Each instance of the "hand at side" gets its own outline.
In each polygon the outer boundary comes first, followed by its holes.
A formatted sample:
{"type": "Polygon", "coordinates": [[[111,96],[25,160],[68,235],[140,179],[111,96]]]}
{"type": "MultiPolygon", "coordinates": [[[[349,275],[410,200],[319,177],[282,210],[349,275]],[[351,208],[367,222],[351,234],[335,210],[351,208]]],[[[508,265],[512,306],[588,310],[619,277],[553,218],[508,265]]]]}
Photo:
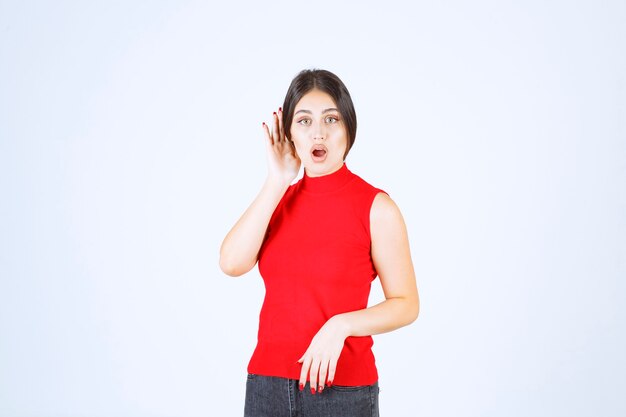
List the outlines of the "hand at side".
{"type": "Polygon", "coordinates": [[[331,386],[335,374],[337,362],[343,348],[345,340],[348,335],[348,329],[344,322],[337,315],[326,322],[314,337],[304,355],[297,361],[302,364],[302,368],[300,378],[300,387],[305,386],[308,376],[309,378],[312,393],[321,392],[325,385],[331,386]]]}

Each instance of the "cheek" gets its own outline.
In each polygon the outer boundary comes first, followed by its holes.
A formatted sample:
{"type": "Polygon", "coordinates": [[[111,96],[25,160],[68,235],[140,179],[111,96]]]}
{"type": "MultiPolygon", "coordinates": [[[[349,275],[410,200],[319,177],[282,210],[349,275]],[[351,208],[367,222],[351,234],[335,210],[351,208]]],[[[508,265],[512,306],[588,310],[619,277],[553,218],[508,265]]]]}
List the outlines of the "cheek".
{"type": "Polygon", "coordinates": [[[299,156],[301,156],[303,151],[304,151],[303,147],[303,143],[302,139],[298,136],[298,132],[294,131],[293,127],[290,131],[290,138],[294,144],[295,149],[299,156]]]}
{"type": "Polygon", "coordinates": [[[299,157],[302,158],[307,152],[304,147],[300,144],[296,142],[294,142],[295,148],[295,150],[299,157]]]}
{"type": "Polygon", "coordinates": [[[291,142],[292,140],[296,153],[299,155],[297,156],[301,156],[303,151],[303,147],[301,142],[298,138],[297,136],[292,135],[291,138],[291,142]]]}
{"type": "Polygon", "coordinates": [[[346,129],[342,126],[337,126],[333,128],[332,134],[336,140],[336,142],[343,145],[343,144],[347,144],[348,140],[347,139],[347,133],[346,129]]]}
{"type": "Polygon", "coordinates": [[[293,126],[292,126],[289,131],[289,137],[296,145],[300,140],[300,136],[299,138],[298,130],[293,126]]]}

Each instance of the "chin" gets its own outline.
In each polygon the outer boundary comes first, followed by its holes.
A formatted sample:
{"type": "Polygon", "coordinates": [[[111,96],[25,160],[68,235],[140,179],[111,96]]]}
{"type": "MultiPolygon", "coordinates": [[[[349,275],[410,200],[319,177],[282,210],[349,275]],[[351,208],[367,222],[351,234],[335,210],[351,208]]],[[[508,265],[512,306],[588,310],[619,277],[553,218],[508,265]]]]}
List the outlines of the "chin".
{"type": "Polygon", "coordinates": [[[338,162],[336,161],[329,161],[327,160],[322,163],[310,161],[309,164],[305,165],[306,171],[309,176],[319,176],[328,174],[337,170],[341,168],[343,164],[343,161],[338,162]]]}

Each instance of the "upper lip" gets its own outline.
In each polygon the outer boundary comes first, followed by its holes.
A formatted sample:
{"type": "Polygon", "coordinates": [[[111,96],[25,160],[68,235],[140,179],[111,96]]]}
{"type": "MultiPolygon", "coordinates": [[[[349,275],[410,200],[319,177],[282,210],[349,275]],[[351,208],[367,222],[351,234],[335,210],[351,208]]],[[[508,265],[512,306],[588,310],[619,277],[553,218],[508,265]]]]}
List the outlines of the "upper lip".
{"type": "Polygon", "coordinates": [[[311,149],[311,153],[316,150],[325,150],[323,151],[328,152],[327,148],[324,145],[320,144],[315,144],[311,149]]]}

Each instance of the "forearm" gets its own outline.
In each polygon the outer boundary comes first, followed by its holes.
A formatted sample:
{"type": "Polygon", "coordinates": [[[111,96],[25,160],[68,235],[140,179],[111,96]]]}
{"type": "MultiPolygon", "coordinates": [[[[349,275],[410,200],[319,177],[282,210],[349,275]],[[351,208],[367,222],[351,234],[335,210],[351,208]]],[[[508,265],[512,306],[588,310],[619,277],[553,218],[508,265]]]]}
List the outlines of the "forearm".
{"type": "Polygon", "coordinates": [[[415,321],[419,313],[419,299],[416,297],[398,297],[394,298],[390,298],[376,305],[365,309],[344,313],[334,316],[331,320],[335,320],[346,336],[366,336],[379,334],[389,332],[407,325],[415,321]]]}
{"type": "Polygon", "coordinates": [[[289,183],[268,177],[265,182],[260,192],[252,203],[225,237],[220,249],[220,268],[227,274],[231,276],[239,276],[249,271],[256,264],[258,253],[263,241],[271,217],[279,202],[289,186],[289,183]]]}

